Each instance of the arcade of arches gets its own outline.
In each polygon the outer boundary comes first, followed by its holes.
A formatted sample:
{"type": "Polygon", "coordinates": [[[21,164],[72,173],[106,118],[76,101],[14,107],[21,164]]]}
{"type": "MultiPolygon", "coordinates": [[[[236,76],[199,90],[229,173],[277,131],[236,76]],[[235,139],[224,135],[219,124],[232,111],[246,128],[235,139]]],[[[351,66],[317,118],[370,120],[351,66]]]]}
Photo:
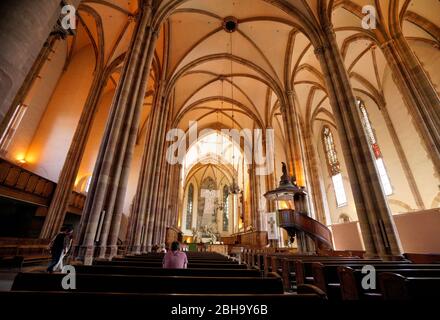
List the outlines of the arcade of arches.
{"type": "MultiPolygon", "coordinates": [[[[238,236],[269,231],[268,216],[277,206],[263,195],[278,186],[283,162],[298,186],[306,186],[308,215],[331,230],[334,250],[364,250],[373,255],[397,256],[405,252],[439,252],[440,202],[440,72],[440,2],[436,0],[323,0],[319,1],[269,0],[97,0],[69,1],[77,7],[75,32],[60,29],[60,4],[55,1],[24,1],[6,4],[7,10],[0,23],[0,134],[0,170],[0,237],[51,239],[64,223],[74,225],[78,257],[89,263],[95,257],[112,257],[122,248],[130,253],[148,252],[152,245],[166,242],[167,230],[181,230],[184,242],[226,242],[238,236]],[[363,29],[363,5],[377,5],[376,29],[363,29]],[[18,18],[24,2],[28,2],[30,24],[21,24],[18,18]],[[224,130],[242,134],[238,142],[229,140],[224,130]],[[175,162],[171,150],[182,153],[175,162]]],[[[297,240],[292,243],[284,230],[280,230],[278,238],[269,242],[271,246],[297,246],[297,240]]]]}

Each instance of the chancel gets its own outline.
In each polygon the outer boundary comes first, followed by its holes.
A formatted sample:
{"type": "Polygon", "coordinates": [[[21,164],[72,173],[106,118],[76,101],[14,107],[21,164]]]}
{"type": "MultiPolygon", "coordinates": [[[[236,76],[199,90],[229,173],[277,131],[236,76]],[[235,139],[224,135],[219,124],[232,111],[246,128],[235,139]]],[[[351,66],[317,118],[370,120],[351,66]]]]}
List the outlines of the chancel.
{"type": "Polygon", "coordinates": [[[390,300],[427,300],[437,296],[440,283],[440,72],[440,0],[302,0],[22,0],[0,2],[0,300],[6,306],[15,302],[41,310],[54,301],[71,306],[126,305],[122,310],[154,307],[164,319],[176,315],[213,316],[217,306],[243,306],[248,318],[281,318],[285,309],[353,300],[374,304],[390,300]],[[165,269],[164,254],[187,261],[187,269],[165,269]],[[363,286],[365,265],[374,269],[377,285],[363,286]],[[66,267],[75,289],[62,289],[66,267]]]}

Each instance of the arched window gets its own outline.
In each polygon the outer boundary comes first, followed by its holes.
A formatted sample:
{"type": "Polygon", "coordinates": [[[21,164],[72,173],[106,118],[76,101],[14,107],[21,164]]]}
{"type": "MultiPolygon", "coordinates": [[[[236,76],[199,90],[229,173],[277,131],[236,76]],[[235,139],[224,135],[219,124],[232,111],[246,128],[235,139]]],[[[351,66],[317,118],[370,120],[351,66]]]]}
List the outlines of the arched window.
{"type": "Polygon", "coordinates": [[[228,199],[229,193],[229,189],[227,185],[225,185],[223,189],[223,231],[228,231],[229,227],[229,203],[228,199]]]}
{"type": "Polygon", "coordinates": [[[85,193],[88,193],[90,189],[92,178],[92,176],[89,176],[86,181],[85,190],[84,188],[85,193]]]}
{"type": "Polygon", "coordinates": [[[344,189],[342,177],[340,169],[340,165],[335,147],[333,135],[328,126],[324,126],[322,133],[323,144],[327,162],[328,169],[331,176],[334,189],[336,197],[337,206],[339,207],[347,204],[346,194],[344,189]]]}
{"type": "Polygon", "coordinates": [[[193,207],[193,203],[194,189],[193,184],[190,184],[188,190],[187,202],[186,223],[186,229],[189,230],[191,229],[192,225],[192,219],[193,207]]]}
{"type": "Polygon", "coordinates": [[[367,135],[368,140],[370,144],[375,157],[379,175],[386,195],[392,195],[392,189],[390,181],[384,164],[382,155],[374,133],[374,129],[372,127],[370,119],[363,100],[358,98],[357,103],[360,109],[361,113],[362,122],[367,135]]]}

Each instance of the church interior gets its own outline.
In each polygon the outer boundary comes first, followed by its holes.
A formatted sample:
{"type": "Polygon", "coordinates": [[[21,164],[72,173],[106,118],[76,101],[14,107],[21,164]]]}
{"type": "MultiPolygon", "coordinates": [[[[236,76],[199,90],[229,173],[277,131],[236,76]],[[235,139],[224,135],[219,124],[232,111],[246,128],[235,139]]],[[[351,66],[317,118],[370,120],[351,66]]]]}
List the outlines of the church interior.
{"type": "Polygon", "coordinates": [[[390,300],[414,300],[438,297],[440,277],[440,1],[434,0],[22,0],[0,3],[0,225],[0,299],[4,301],[53,301],[83,304],[114,303],[162,305],[166,316],[202,314],[202,307],[223,303],[267,305],[270,309],[245,310],[249,316],[272,316],[288,305],[319,304],[354,300],[372,303],[390,300]],[[73,231],[61,272],[44,272],[53,257],[50,246],[63,229],[73,231]],[[162,269],[163,252],[176,240],[188,258],[188,269],[162,269]],[[365,265],[374,269],[374,276],[365,287],[365,265]],[[76,277],[65,290],[65,274],[76,277]],[[192,303],[201,309],[179,308],[192,303]]]}

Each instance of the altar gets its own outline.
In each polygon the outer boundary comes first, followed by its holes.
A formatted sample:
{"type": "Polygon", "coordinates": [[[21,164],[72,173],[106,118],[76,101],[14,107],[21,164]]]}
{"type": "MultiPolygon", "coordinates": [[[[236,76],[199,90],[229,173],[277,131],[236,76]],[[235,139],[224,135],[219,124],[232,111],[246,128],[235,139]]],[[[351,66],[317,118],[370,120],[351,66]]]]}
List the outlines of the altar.
{"type": "Polygon", "coordinates": [[[209,252],[215,252],[224,255],[228,255],[228,245],[220,244],[207,244],[206,247],[206,251],[209,252]]]}

